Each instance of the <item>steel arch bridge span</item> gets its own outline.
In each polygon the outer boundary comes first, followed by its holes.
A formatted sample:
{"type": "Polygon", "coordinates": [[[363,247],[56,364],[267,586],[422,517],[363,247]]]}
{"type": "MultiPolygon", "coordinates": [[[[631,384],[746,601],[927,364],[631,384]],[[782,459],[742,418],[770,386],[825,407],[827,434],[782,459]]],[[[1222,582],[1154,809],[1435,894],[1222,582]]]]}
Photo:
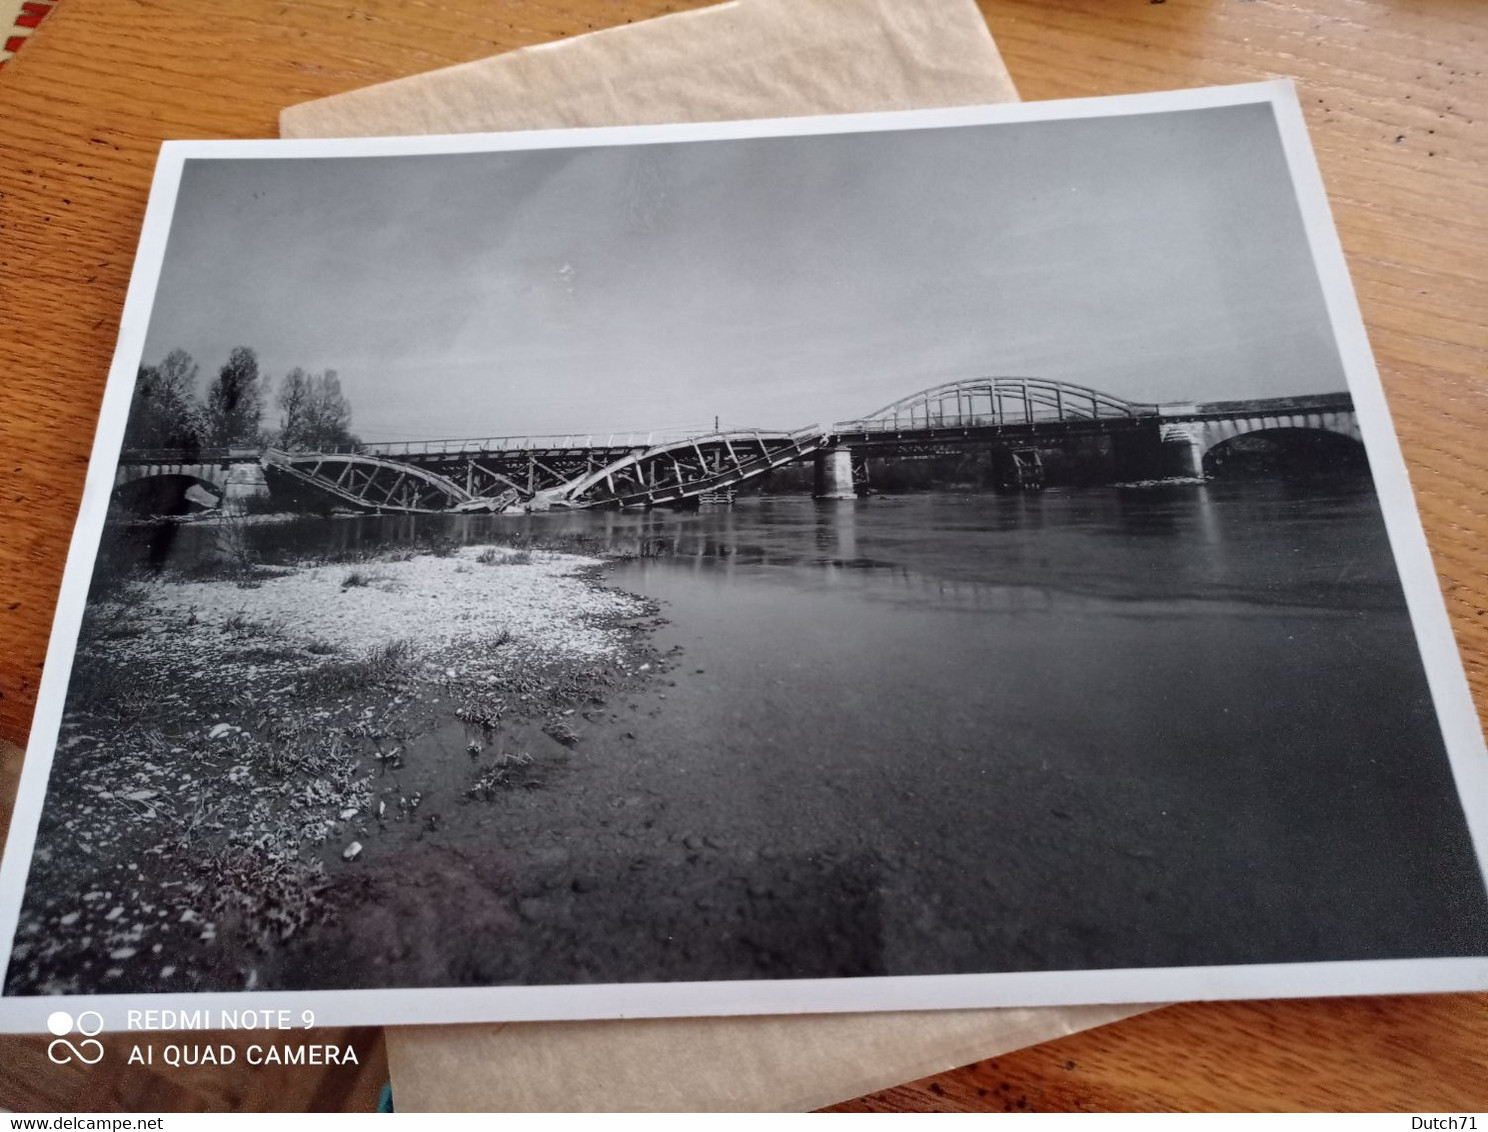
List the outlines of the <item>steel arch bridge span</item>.
{"type": "Polygon", "coordinates": [[[632,452],[596,470],[557,487],[537,493],[528,504],[529,509],[615,507],[646,507],[678,502],[726,489],[823,449],[830,438],[816,426],[795,431],[737,430],[672,441],[632,452]]]}
{"type": "Polygon", "coordinates": [[[500,511],[520,503],[524,495],[514,483],[491,474],[500,490],[478,496],[446,477],[412,464],[359,453],[291,453],[271,449],[261,458],[267,473],[311,488],[354,509],[381,512],[424,513],[458,511],[500,511]]]}
{"type": "Polygon", "coordinates": [[[845,434],[916,431],[962,428],[1001,428],[1047,424],[1134,420],[1155,417],[1159,411],[1156,404],[1129,401],[1089,387],[1044,378],[1004,376],[955,381],[924,389],[894,402],[860,419],[835,423],[834,431],[845,434]]]}

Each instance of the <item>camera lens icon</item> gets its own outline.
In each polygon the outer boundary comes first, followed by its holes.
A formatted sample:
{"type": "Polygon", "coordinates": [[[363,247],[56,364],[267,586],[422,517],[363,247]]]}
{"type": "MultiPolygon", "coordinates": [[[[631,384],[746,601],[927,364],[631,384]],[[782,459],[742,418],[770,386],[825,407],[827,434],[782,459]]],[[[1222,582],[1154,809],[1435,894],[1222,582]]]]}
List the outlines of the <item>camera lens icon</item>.
{"type": "Polygon", "coordinates": [[[75,1019],[69,1012],[59,1010],[50,1014],[47,1019],[47,1029],[56,1037],[48,1046],[48,1056],[55,1064],[67,1064],[74,1060],[91,1065],[101,1060],[104,1052],[102,1044],[95,1036],[103,1031],[103,1019],[97,1011],[82,1011],[75,1019]],[[67,1037],[75,1029],[82,1036],[82,1040],[75,1043],[67,1037]]]}

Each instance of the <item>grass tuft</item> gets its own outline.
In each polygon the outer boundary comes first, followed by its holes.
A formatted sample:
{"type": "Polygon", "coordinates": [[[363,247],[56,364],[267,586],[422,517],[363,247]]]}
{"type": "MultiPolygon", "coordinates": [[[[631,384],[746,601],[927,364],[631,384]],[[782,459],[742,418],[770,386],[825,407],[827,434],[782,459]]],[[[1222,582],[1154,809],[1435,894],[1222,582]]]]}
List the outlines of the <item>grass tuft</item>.
{"type": "Polygon", "coordinates": [[[230,844],[205,859],[199,867],[203,892],[210,895],[212,914],[234,924],[262,948],[287,939],[311,922],[322,903],[322,894],[327,884],[322,863],[300,859],[295,841],[282,835],[265,835],[249,843],[230,844]]]}
{"type": "Polygon", "coordinates": [[[405,676],[416,655],[414,643],[408,640],[394,640],[368,650],[363,656],[350,660],[331,661],[317,666],[305,674],[302,681],[302,689],[306,695],[343,695],[356,691],[381,686],[405,676]]]}
{"type": "Polygon", "coordinates": [[[541,782],[531,778],[527,772],[534,762],[533,756],[525,752],[516,754],[503,753],[498,755],[493,765],[481,771],[465,793],[468,798],[484,801],[491,801],[502,791],[518,788],[532,789],[542,786],[541,782]]]}
{"type": "Polygon", "coordinates": [[[488,566],[525,565],[532,563],[534,557],[529,549],[503,549],[495,546],[485,548],[476,558],[477,563],[488,566]]]}
{"type": "Polygon", "coordinates": [[[250,638],[271,638],[282,635],[282,626],[276,623],[259,621],[247,616],[246,611],[240,610],[229,617],[223,622],[222,629],[224,633],[237,635],[250,638]]]}

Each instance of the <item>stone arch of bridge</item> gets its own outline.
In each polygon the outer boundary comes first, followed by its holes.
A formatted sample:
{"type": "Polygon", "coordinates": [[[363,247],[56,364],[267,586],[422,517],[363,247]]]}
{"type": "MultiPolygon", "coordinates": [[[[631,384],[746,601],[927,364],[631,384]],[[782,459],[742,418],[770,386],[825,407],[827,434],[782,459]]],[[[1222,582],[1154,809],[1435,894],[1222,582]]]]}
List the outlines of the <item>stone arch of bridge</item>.
{"type": "Polygon", "coordinates": [[[211,462],[160,461],[145,463],[119,463],[115,478],[116,488],[141,480],[169,477],[184,477],[193,479],[220,492],[225,486],[229,477],[230,468],[211,462]]]}
{"type": "Polygon", "coordinates": [[[1310,477],[1317,475],[1348,474],[1367,469],[1367,456],[1361,440],[1344,429],[1282,427],[1256,429],[1240,432],[1211,446],[1202,455],[1202,472],[1206,479],[1235,473],[1310,477]]]}
{"type": "Polygon", "coordinates": [[[1201,449],[1201,454],[1206,455],[1219,446],[1239,437],[1261,433],[1325,432],[1344,437],[1362,444],[1362,436],[1355,415],[1352,411],[1299,413],[1259,416],[1240,416],[1200,422],[1196,429],[1190,429],[1188,433],[1201,449]]]}
{"type": "Polygon", "coordinates": [[[221,480],[174,468],[134,469],[135,474],[120,476],[112,494],[113,502],[124,510],[143,515],[179,515],[220,506],[225,493],[225,484],[221,480]]]}
{"type": "Polygon", "coordinates": [[[1203,477],[1213,468],[1224,448],[1243,437],[1271,434],[1281,438],[1336,437],[1363,451],[1362,437],[1352,408],[1285,408],[1273,413],[1223,411],[1165,419],[1159,431],[1162,452],[1161,475],[1203,477]]]}

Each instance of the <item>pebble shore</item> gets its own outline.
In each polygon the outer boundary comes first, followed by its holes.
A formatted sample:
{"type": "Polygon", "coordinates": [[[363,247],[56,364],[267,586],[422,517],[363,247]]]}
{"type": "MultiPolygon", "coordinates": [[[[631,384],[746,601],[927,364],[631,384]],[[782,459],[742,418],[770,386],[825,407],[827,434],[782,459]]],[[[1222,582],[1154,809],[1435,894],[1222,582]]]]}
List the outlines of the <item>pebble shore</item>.
{"type": "Polygon", "coordinates": [[[349,652],[360,652],[397,640],[415,640],[421,648],[434,649],[459,641],[488,638],[504,632],[532,649],[560,657],[585,658],[614,654],[616,637],[594,619],[636,614],[637,600],[595,586],[585,574],[601,564],[597,559],[545,551],[522,552],[531,562],[512,562],[513,552],[466,547],[444,557],[423,555],[400,561],[374,561],[364,566],[326,565],[303,567],[279,576],[269,576],[250,589],[223,584],[219,581],[175,583],[162,588],[161,605],[168,610],[195,614],[199,619],[220,624],[235,616],[282,627],[299,637],[349,652]],[[354,575],[360,584],[345,584],[354,575]],[[495,561],[480,562],[483,553],[495,561]]]}
{"type": "Polygon", "coordinates": [[[7,982],[7,994],[251,989],[265,984],[283,947],[346,904],[337,879],[355,880],[366,847],[415,843],[437,829],[443,815],[407,782],[411,774],[432,774],[464,792],[466,778],[507,782],[498,772],[516,756],[480,746],[421,769],[404,766],[412,748],[441,728],[486,728],[459,720],[506,720],[560,750],[574,739],[569,717],[613,685],[646,675],[643,619],[653,611],[644,600],[601,585],[599,559],[546,551],[466,547],[434,553],[394,553],[348,564],[266,568],[206,581],[157,578],[120,587],[91,604],[80,640],[7,982]]]}

